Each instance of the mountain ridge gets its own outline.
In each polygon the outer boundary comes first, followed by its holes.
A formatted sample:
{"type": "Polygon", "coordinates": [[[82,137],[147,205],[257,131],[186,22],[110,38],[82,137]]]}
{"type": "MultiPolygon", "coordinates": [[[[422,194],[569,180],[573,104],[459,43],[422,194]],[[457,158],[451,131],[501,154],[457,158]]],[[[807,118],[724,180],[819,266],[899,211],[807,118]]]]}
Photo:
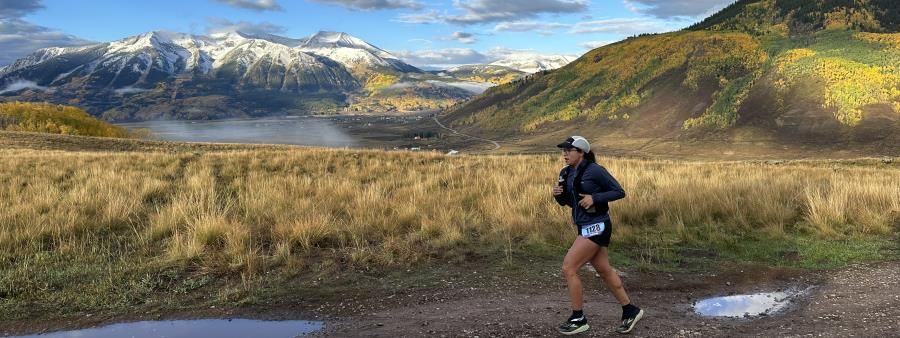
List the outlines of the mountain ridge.
{"type": "Polygon", "coordinates": [[[419,78],[426,73],[384,50],[343,32],[318,32],[306,38],[294,39],[268,34],[250,34],[239,32],[198,35],[164,31],[152,31],[114,41],[79,47],[41,49],[0,69],[0,100],[44,101],[81,106],[99,116],[113,120],[137,120],[157,118],[215,118],[310,112],[335,112],[343,109],[380,111],[427,109],[450,104],[471,96],[473,92],[428,81],[440,78],[419,78]],[[401,82],[415,82],[417,89],[383,91],[379,90],[401,82]]]}
{"type": "MultiPolygon", "coordinates": [[[[690,30],[638,36],[592,50],[566,66],[489,89],[485,93],[447,111],[443,117],[457,129],[501,135],[527,143],[547,142],[548,134],[558,138],[568,131],[581,133],[628,147],[666,142],[682,144],[686,142],[743,142],[748,139],[763,144],[837,143],[848,146],[882,144],[888,149],[898,149],[900,124],[900,34],[860,31],[853,23],[872,23],[877,16],[852,16],[805,14],[794,9],[788,15],[830,18],[818,29],[794,29],[791,23],[775,16],[779,3],[775,0],[738,1],[690,30]]],[[[864,4],[864,10],[837,6],[835,1],[820,0],[816,3],[840,14],[899,11],[900,3],[889,3],[890,7],[871,7],[872,1],[848,0],[843,2],[864,4]]]]}

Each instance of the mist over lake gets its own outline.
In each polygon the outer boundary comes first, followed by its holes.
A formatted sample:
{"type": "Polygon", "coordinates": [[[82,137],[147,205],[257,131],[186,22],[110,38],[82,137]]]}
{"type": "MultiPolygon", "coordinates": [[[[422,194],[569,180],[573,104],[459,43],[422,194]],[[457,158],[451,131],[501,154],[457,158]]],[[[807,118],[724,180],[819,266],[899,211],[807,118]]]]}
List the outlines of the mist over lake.
{"type": "Polygon", "coordinates": [[[284,144],[333,147],[354,147],[359,145],[358,140],[346,133],[337,125],[328,119],[309,117],[273,117],[269,118],[239,119],[204,121],[179,121],[175,120],[159,121],[151,121],[117,124],[127,128],[147,128],[151,130],[154,136],[164,140],[196,142],[246,143],[265,144],[284,144]]]}

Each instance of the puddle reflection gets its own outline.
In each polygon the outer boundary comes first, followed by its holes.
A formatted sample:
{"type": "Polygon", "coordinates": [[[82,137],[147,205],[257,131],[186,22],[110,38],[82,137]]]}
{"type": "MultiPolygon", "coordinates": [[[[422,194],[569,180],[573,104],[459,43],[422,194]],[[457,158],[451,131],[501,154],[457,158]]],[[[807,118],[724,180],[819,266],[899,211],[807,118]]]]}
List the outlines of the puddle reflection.
{"type": "Polygon", "coordinates": [[[134,338],[171,338],[206,337],[239,338],[251,337],[256,338],[291,338],[320,330],[323,326],[323,322],[307,321],[265,321],[242,319],[206,319],[202,320],[148,321],[116,324],[96,328],[68,331],[53,332],[19,337],[38,338],[45,338],[49,337],[58,338],[66,337],[117,338],[129,337],[134,338]]]}
{"type": "Polygon", "coordinates": [[[745,295],[737,295],[704,299],[695,303],[694,308],[695,312],[703,316],[716,317],[749,317],[767,315],[771,315],[783,310],[797,297],[806,293],[814,287],[809,287],[802,290],[791,290],[767,293],[761,293],[745,295]]]}

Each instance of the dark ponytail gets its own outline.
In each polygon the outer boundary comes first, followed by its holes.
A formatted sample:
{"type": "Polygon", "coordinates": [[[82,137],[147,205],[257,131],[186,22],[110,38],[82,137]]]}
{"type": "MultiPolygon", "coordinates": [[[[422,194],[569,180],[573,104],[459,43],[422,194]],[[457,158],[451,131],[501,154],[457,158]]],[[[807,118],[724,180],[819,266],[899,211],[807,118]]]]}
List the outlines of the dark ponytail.
{"type": "Polygon", "coordinates": [[[596,158],[596,157],[593,151],[588,151],[590,152],[584,153],[584,159],[589,163],[597,163],[596,158]]]}

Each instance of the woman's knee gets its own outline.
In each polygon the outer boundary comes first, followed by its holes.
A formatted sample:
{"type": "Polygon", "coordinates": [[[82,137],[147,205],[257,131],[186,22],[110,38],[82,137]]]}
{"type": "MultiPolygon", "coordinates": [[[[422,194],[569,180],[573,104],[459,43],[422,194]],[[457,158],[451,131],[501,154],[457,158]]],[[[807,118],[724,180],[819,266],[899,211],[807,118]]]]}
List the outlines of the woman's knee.
{"type": "Polygon", "coordinates": [[[596,264],[598,265],[594,265],[594,267],[598,274],[605,278],[610,276],[616,273],[615,271],[610,265],[606,264],[596,264]]]}
{"type": "Polygon", "coordinates": [[[579,267],[567,262],[564,262],[561,269],[564,276],[568,277],[576,275],[579,268],[579,267]]]}

